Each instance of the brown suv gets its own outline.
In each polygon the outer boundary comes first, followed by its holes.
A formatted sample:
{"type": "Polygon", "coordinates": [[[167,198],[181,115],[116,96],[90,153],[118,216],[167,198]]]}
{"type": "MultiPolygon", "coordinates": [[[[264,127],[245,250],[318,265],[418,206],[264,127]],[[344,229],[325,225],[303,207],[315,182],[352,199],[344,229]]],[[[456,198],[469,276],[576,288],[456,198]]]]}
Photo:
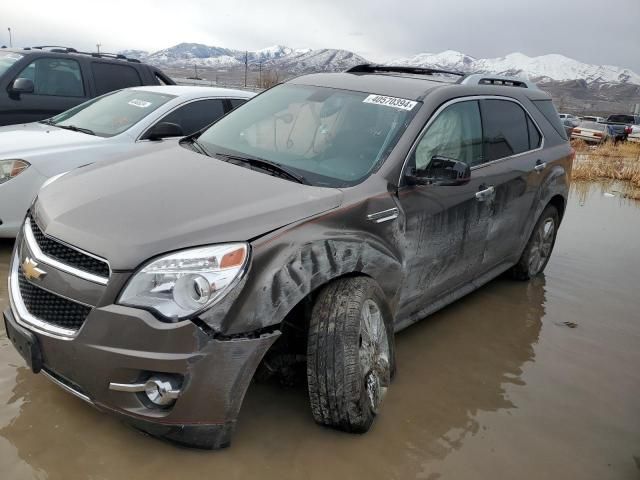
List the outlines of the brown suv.
{"type": "Polygon", "coordinates": [[[363,65],[344,73],[305,75],[264,92],[208,128],[158,152],[91,165],[68,173],[43,188],[25,220],[13,254],[10,278],[10,307],[4,314],[8,335],[33,369],[100,409],[116,413],[146,432],[196,447],[213,448],[228,445],[245,391],[259,364],[267,371],[283,371],[299,362],[305,364],[311,409],[317,423],[352,432],[368,431],[394,374],[394,333],[468,293],[507,270],[522,281],[541,273],[548,261],[565,208],[573,155],[549,96],[525,81],[464,75],[454,82],[453,72],[363,65]]]}

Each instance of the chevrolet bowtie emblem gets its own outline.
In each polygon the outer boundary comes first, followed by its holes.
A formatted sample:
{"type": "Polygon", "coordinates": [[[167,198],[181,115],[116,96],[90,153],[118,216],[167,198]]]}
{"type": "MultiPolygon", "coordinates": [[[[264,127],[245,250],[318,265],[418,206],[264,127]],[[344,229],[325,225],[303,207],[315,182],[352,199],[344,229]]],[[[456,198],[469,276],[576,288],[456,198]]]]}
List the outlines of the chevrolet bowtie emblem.
{"type": "Polygon", "coordinates": [[[28,279],[40,279],[44,277],[48,273],[38,268],[37,269],[38,263],[29,257],[26,257],[22,265],[22,269],[24,276],[28,279]]]}

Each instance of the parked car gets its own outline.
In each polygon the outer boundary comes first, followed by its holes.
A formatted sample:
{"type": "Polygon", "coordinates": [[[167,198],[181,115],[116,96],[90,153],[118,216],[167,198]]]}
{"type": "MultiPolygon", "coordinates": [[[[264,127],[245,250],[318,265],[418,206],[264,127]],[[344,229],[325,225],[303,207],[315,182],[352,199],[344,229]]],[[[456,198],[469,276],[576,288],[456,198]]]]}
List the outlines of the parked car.
{"type": "Polygon", "coordinates": [[[168,145],[160,140],[191,134],[205,127],[254,95],[246,91],[204,87],[170,86],[138,87],[112,92],[73,108],[51,119],[28,124],[0,127],[0,237],[15,237],[21,226],[27,210],[43,183],[61,173],[80,166],[111,159],[120,155],[130,156],[147,154],[165,149],[168,145]]]}
{"type": "Polygon", "coordinates": [[[612,114],[605,120],[609,123],[613,124],[636,125],[640,125],[640,115],[626,114],[612,114]]]}
{"type": "Polygon", "coordinates": [[[0,49],[0,126],[38,121],[56,115],[90,99],[112,91],[128,87],[147,85],[171,85],[175,83],[158,69],[122,55],[109,54],[85,53],[66,47],[35,47],[22,49],[0,49]]]}
{"type": "Polygon", "coordinates": [[[574,127],[578,126],[580,123],[580,118],[572,114],[560,113],[559,115],[560,119],[564,121],[566,125],[567,124],[571,124],[573,128],[574,127]]]}
{"type": "Polygon", "coordinates": [[[531,83],[481,75],[462,76],[456,83],[432,69],[363,65],[345,72],[301,76],[265,91],[208,128],[164,149],[92,165],[67,173],[42,188],[26,219],[12,257],[9,294],[11,307],[4,312],[8,335],[31,367],[89,403],[116,414],[148,433],[192,446],[214,448],[228,445],[247,386],[263,356],[267,372],[298,358],[305,363],[312,415],[317,423],[350,432],[366,432],[373,423],[396,368],[394,334],[509,270],[515,279],[527,280],[544,272],[566,207],[573,153],[550,97],[531,83]]]}
{"type": "Polygon", "coordinates": [[[605,123],[611,126],[610,131],[613,138],[617,141],[622,141],[627,140],[628,135],[632,132],[633,125],[640,125],[640,115],[620,114],[613,114],[608,117],[605,123]]]}
{"type": "Polygon", "coordinates": [[[631,132],[629,133],[627,137],[628,141],[636,142],[640,142],[640,125],[633,125],[631,128],[631,132]]]}
{"type": "Polygon", "coordinates": [[[611,126],[603,123],[591,122],[585,121],[580,124],[580,126],[572,129],[571,138],[573,140],[581,140],[590,143],[600,144],[609,141],[613,141],[614,138],[611,131],[611,126]]]}
{"type": "Polygon", "coordinates": [[[580,116],[581,123],[582,121],[597,122],[604,122],[606,121],[604,117],[596,116],[583,116],[581,118],[580,116]]]}

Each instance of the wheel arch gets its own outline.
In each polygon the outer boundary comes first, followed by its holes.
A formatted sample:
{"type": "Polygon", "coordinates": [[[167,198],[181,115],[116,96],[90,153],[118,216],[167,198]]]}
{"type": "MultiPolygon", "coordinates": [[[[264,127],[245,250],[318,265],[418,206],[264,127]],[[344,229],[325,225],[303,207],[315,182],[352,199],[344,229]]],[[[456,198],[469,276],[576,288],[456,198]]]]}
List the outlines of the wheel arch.
{"type": "Polygon", "coordinates": [[[564,197],[560,194],[556,194],[549,201],[546,206],[553,205],[557,209],[561,222],[564,215],[565,210],[566,206],[566,201],[564,197]]]}

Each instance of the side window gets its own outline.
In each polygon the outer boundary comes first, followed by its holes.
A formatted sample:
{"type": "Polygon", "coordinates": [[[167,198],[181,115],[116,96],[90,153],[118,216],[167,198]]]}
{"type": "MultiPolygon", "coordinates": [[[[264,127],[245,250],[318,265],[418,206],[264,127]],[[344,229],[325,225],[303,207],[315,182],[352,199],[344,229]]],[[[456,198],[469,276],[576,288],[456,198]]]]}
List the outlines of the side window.
{"type": "Polygon", "coordinates": [[[211,99],[196,101],[189,103],[178,108],[161,119],[160,122],[165,122],[178,124],[182,127],[184,135],[189,135],[199,130],[220,118],[224,115],[224,111],[223,100],[216,100],[211,99]]]}
{"type": "Polygon", "coordinates": [[[525,152],[529,149],[529,133],[527,125],[528,119],[524,110],[514,102],[502,100],[483,100],[481,104],[486,162],[525,152]]]}
{"type": "Polygon", "coordinates": [[[96,94],[99,95],[124,88],[143,85],[136,68],[126,65],[119,65],[114,63],[92,62],[92,68],[96,89],[96,94]]]}
{"type": "Polygon", "coordinates": [[[482,163],[482,126],[480,112],[477,101],[464,101],[453,104],[440,113],[429,127],[415,149],[415,164],[417,170],[425,170],[433,157],[440,156],[464,162],[471,166],[482,163]]]}
{"type": "Polygon", "coordinates": [[[529,139],[529,147],[531,150],[535,149],[539,147],[541,142],[541,137],[540,133],[535,125],[529,116],[527,114],[527,123],[529,139]]]}
{"type": "Polygon", "coordinates": [[[80,67],[77,61],[68,59],[47,58],[43,58],[32,61],[28,66],[24,68],[17,78],[26,78],[32,80],[34,84],[34,95],[40,95],[75,97],[85,97],[84,88],[80,67]]]}
{"type": "Polygon", "coordinates": [[[234,109],[244,104],[248,100],[244,99],[230,99],[231,107],[233,109],[234,109]]]}

